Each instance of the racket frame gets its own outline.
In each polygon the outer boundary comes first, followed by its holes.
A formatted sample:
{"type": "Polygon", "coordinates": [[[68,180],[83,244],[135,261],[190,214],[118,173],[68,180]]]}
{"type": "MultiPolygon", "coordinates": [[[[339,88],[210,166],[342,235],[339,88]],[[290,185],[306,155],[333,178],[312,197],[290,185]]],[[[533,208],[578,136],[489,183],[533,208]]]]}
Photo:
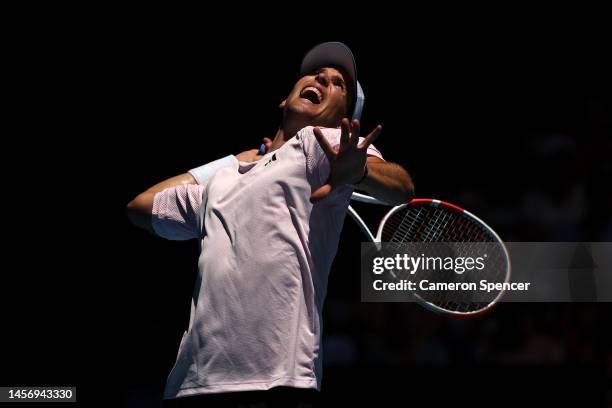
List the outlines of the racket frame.
{"type": "MultiPolygon", "coordinates": [[[[386,222],[392,215],[408,206],[425,206],[442,207],[461,214],[473,220],[486,229],[497,241],[501,246],[505,255],[507,268],[505,277],[504,284],[509,282],[511,274],[511,269],[510,258],[506,246],[497,233],[487,224],[478,217],[470,212],[462,208],[451,203],[435,199],[423,198],[416,198],[407,203],[394,206],[382,219],[379,224],[376,235],[373,235],[367,225],[355,210],[349,204],[348,212],[368,239],[372,242],[378,245],[381,243],[383,230],[386,222]]],[[[496,297],[485,308],[474,311],[462,312],[448,310],[426,301],[414,294],[420,304],[429,310],[438,313],[446,314],[458,318],[479,316],[487,312],[497,304],[503,295],[506,289],[500,291],[496,297]]],[[[351,199],[355,201],[371,204],[384,205],[389,205],[368,195],[353,192],[351,199]]]]}

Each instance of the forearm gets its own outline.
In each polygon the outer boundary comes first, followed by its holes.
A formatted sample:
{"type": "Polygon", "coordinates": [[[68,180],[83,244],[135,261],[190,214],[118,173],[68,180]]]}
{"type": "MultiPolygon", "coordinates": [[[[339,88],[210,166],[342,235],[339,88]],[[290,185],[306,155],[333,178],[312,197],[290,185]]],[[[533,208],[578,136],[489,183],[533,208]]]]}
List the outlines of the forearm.
{"type": "Polygon", "coordinates": [[[187,184],[196,184],[195,178],[189,173],[184,173],[180,175],[172,177],[156,184],[134,198],[127,206],[127,214],[131,222],[135,225],[148,231],[153,232],[151,224],[151,217],[155,195],[159,192],[171,187],[187,184]]]}
{"type": "MultiPolygon", "coordinates": [[[[168,179],[156,184],[140,194],[129,203],[127,207],[127,214],[132,223],[153,233],[151,225],[151,218],[155,196],[156,194],[169,188],[187,184],[203,184],[221,168],[228,167],[238,166],[238,160],[236,156],[230,155],[193,169],[188,172],[168,179]]],[[[244,160],[255,160],[257,156],[257,150],[255,149],[237,155],[244,160]]]]}
{"type": "Polygon", "coordinates": [[[168,188],[180,185],[191,184],[197,184],[195,179],[191,173],[188,172],[172,177],[161,182],[156,184],[148,189],[141,194],[155,194],[164,190],[168,188]]]}
{"type": "Polygon", "coordinates": [[[368,159],[367,163],[368,171],[367,177],[356,187],[361,190],[374,197],[389,204],[395,205],[406,203],[412,199],[414,195],[414,186],[410,176],[402,167],[394,163],[368,159]]]}

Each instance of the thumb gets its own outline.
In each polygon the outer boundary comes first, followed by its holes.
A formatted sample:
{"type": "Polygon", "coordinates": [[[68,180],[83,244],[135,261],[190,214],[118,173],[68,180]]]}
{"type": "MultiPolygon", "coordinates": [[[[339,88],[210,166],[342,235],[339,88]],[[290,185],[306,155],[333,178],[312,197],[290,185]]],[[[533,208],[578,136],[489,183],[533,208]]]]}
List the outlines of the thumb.
{"type": "Polygon", "coordinates": [[[272,143],[272,140],[270,138],[264,137],[262,142],[264,145],[266,149],[266,151],[269,151],[270,147],[272,143]]]}
{"type": "Polygon", "coordinates": [[[330,183],[326,183],[315,191],[315,192],[311,194],[310,200],[313,204],[327,197],[329,193],[330,193],[332,189],[332,185],[330,183]]]}

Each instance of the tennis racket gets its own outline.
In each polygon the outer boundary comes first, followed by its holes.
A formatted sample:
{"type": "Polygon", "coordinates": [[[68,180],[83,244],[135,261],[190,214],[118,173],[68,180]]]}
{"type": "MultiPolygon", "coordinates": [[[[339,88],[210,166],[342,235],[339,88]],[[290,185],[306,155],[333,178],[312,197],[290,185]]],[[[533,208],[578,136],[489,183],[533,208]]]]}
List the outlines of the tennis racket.
{"type": "MultiPolygon", "coordinates": [[[[509,255],[503,242],[495,231],[475,215],[455,205],[435,199],[413,199],[409,203],[395,206],[384,216],[375,235],[370,230],[357,212],[350,205],[347,211],[368,239],[374,243],[391,243],[399,247],[404,243],[453,243],[451,252],[456,256],[460,256],[462,252],[473,253],[475,243],[487,243],[488,252],[487,267],[482,272],[458,274],[454,272],[435,271],[429,275],[427,279],[442,282],[467,283],[474,282],[477,288],[481,279],[491,283],[502,283],[502,289],[492,291],[483,297],[482,292],[462,291],[459,297],[456,292],[415,290],[411,293],[421,305],[432,311],[460,317],[466,317],[480,315],[491,309],[500,300],[504,293],[503,284],[509,282],[511,271],[509,255]]],[[[388,205],[372,197],[353,192],[351,200],[371,204],[388,205]]],[[[401,273],[391,273],[393,279],[402,279],[401,273]]]]}

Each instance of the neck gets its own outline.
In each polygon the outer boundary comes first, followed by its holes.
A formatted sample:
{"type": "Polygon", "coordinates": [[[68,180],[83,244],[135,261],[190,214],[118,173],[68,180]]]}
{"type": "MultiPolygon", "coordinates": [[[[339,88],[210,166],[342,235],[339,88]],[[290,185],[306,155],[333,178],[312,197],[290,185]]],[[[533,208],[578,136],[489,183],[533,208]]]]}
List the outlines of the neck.
{"type": "Polygon", "coordinates": [[[279,127],[273,140],[268,151],[269,152],[279,149],[286,141],[285,138],[285,133],[282,127],[279,127]]]}
{"type": "Polygon", "coordinates": [[[269,151],[273,151],[279,148],[286,142],[294,136],[300,130],[304,127],[296,123],[289,123],[293,121],[291,121],[286,118],[283,118],[281,125],[278,129],[271,145],[269,151]]]}

